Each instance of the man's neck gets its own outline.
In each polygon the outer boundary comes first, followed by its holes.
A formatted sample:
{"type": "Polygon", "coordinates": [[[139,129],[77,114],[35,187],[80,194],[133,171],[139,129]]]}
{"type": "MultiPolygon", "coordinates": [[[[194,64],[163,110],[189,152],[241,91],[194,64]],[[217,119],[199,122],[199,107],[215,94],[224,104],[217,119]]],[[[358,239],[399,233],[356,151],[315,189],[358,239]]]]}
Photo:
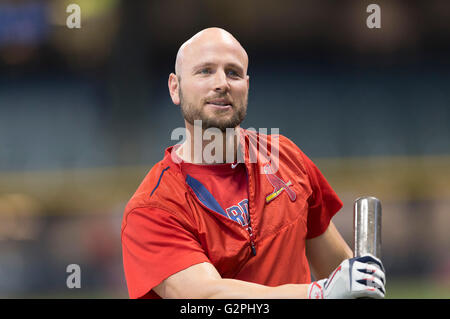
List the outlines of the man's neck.
{"type": "Polygon", "coordinates": [[[233,163],[237,161],[237,154],[240,138],[240,128],[238,125],[236,128],[227,130],[227,132],[223,132],[216,129],[210,129],[204,130],[200,127],[186,123],[186,139],[181,146],[176,150],[177,154],[184,162],[198,164],[212,164],[233,163]]]}

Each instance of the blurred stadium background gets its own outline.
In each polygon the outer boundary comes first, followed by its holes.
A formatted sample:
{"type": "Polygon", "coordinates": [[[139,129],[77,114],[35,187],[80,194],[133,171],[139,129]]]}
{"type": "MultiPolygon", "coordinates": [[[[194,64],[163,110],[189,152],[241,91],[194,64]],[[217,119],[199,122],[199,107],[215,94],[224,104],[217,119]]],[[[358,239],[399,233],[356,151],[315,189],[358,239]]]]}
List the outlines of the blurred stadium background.
{"type": "Polygon", "coordinates": [[[177,142],[170,139],[171,130],[184,125],[179,109],[171,103],[167,88],[167,76],[172,71],[178,46],[199,30],[211,26],[223,27],[235,35],[249,53],[250,94],[248,116],[242,127],[280,128],[280,132],[295,141],[317,164],[344,202],[344,210],[333,219],[348,242],[352,246],[352,202],[361,195],[372,195],[381,199],[383,206],[383,259],[388,273],[387,298],[450,298],[450,3],[445,0],[413,1],[363,1],[295,0],[263,2],[259,0],[225,1],[206,1],[34,0],[0,0],[0,298],[128,298],[123,272],[120,239],[120,225],[125,205],[150,167],[162,158],[164,148],[177,142]],[[371,2],[381,6],[382,29],[368,29],[366,8],[371,2]],[[74,263],[81,266],[81,289],[66,288],[66,266],[74,263]],[[81,6],[81,29],[68,29],[66,8],[71,2],[81,6]]]}

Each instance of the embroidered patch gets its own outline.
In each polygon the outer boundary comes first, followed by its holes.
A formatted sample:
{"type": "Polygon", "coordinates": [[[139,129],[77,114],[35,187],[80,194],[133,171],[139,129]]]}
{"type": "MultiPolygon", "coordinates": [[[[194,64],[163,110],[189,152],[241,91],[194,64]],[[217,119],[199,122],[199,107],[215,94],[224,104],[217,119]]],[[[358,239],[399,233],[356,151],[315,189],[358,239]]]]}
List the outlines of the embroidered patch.
{"type": "Polygon", "coordinates": [[[296,194],[289,186],[293,185],[291,181],[285,182],[274,174],[270,166],[270,164],[266,164],[264,167],[264,171],[267,178],[274,188],[273,192],[266,196],[266,203],[268,203],[277,197],[285,190],[289,197],[292,202],[296,200],[296,194]]]}

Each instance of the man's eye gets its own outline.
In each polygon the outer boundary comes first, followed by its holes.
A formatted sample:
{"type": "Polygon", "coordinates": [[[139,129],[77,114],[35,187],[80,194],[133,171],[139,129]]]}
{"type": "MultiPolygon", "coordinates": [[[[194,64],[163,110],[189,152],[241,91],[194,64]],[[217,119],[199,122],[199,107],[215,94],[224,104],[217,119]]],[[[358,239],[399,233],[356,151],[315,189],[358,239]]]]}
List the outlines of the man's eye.
{"type": "Polygon", "coordinates": [[[199,72],[199,73],[204,74],[210,74],[211,72],[211,70],[207,68],[203,68],[205,69],[201,69],[199,72]]]}
{"type": "Polygon", "coordinates": [[[230,69],[227,73],[229,76],[234,77],[239,77],[240,75],[237,71],[231,70],[230,69]]]}

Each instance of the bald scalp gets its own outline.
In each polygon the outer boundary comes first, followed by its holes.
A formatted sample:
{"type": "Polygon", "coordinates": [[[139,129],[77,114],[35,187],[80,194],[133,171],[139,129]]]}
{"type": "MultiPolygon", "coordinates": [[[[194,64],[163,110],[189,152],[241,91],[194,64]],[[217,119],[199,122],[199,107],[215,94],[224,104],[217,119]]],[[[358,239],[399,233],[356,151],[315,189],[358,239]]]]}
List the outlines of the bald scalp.
{"type": "Polygon", "coordinates": [[[245,70],[247,70],[248,64],[248,56],[245,50],[236,38],[232,34],[225,30],[217,27],[213,27],[202,30],[194,35],[188,40],[181,45],[177,53],[175,64],[175,72],[176,76],[181,78],[183,61],[187,58],[190,53],[191,49],[196,46],[201,45],[205,43],[211,43],[218,42],[227,43],[235,47],[241,52],[244,64],[245,70]]]}

